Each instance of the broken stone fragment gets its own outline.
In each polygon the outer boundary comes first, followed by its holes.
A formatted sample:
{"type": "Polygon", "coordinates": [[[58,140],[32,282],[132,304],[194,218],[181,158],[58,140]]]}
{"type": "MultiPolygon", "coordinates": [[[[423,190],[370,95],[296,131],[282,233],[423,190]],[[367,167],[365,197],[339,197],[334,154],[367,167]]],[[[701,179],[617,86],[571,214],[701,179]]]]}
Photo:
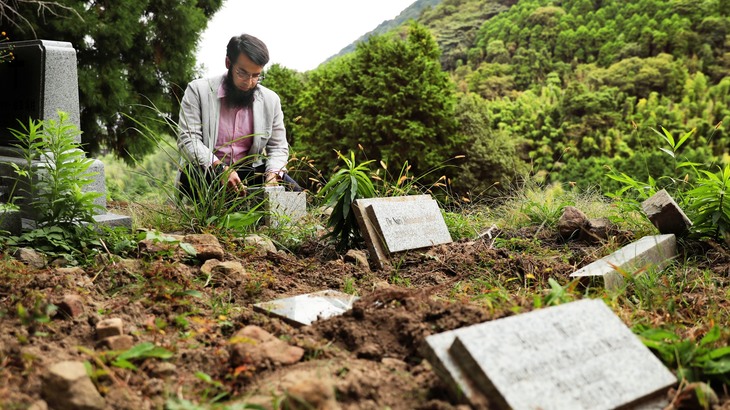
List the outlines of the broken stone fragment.
{"type": "Polygon", "coordinates": [[[76,318],[84,314],[84,305],[82,300],[80,296],[71,294],[64,294],[62,301],[57,304],[59,312],[63,315],[60,317],[69,318],[76,318]]]}
{"type": "Polygon", "coordinates": [[[99,393],[87,373],[84,364],[80,362],[70,361],[64,361],[52,365],[42,377],[42,394],[50,408],[57,410],[101,410],[105,408],[105,401],[99,393]]]}
{"type": "Polygon", "coordinates": [[[217,238],[211,234],[190,234],[183,237],[183,242],[190,244],[196,250],[196,258],[200,261],[205,261],[211,259],[223,260],[224,254],[224,250],[217,238]]]}
{"type": "Polygon", "coordinates": [[[117,351],[121,351],[131,349],[134,344],[134,340],[132,336],[128,335],[118,335],[107,337],[101,340],[100,344],[105,347],[111,350],[117,351]]]}
{"type": "Polygon", "coordinates": [[[104,319],[97,323],[96,327],[96,331],[97,339],[101,340],[109,337],[121,335],[123,334],[123,323],[122,319],[118,318],[110,318],[108,319],[104,319]]]}
{"type": "Polygon", "coordinates": [[[343,259],[347,262],[353,263],[354,265],[359,266],[367,270],[370,270],[367,256],[365,252],[361,250],[349,249],[343,259]]]}
{"type": "Polygon", "coordinates": [[[692,223],[679,206],[667,192],[666,190],[662,189],[654,195],[641,204],[642,209],[654,226],[663,234],[673,234],[680,236],[687,233],[692,225],[692,223]]]}
{"type": "Polygon", "coordinates": [[[564,240],[577,239],[580,237],[582,231],[587,225],[589,221],[586,215],[578,209],[572,206],[566,206],[560,219],[558,220],[557,227],[559,234],[564,240]]]}
{"type": "Polygon", "coordinates": [[[303,357],[304,351],[301,347],[292,346],[269,333],[257,326],[247,326],[239,331],[230,339],[231,347],[231,355],[230,359],[234,367],[242,365],[251,365],[257,367],[267,367],[271,365],[289,365],[298,362],[303,357]]]}

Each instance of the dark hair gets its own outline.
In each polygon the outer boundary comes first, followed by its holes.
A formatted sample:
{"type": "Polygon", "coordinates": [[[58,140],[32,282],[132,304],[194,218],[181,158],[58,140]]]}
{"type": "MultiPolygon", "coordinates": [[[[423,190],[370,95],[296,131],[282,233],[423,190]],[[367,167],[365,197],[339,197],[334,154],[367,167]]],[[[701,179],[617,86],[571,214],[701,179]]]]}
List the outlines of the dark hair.
{"type": "Polygon", "coordinates": [[[269,61],[269,54],[268,49],[264,43],[259,39],[251,35],[245,34],[232,37],[227,46],[226,54],[231,62],[235,62],[241,53],[245,54],[255,64],[264,67],[269,61]]]}

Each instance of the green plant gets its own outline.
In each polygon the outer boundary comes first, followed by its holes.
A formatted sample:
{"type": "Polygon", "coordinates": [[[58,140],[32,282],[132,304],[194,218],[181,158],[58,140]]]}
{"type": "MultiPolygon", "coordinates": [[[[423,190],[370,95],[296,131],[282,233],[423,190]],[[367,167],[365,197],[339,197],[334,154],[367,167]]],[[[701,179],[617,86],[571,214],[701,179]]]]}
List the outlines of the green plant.
{"type": "Polygon", "coordinates": [[[692,230],[700,235],[712,237],[716,240],[723,238],[730,232],[730,163],[715,174],[705,170],[698,170],[698,178],[694,188],[684,194],[686,209],[693,222],[692,230]]]}
{"type": "Polygon", "coordinates": [[[186,179],[190,184],[190,190],[183,189],[175,180],[165,173],[157,175],[154,169],[146,168],[143,162],[135,158],[131,158],[135,165],[137,172],[147,180],[150,185],[157,187],[165,201],[174,205],[178,218],[188,229],[198,232],[204,231],[211,227],[242,233],[254,226],[263,218],[262,206],[263,202],[249,190],[243,195],[231,194],[224,182],[237,165],[247,165],[255,159],[252,155],[244,158],[226,171],[219,174],[210,169],[205,169],[195,166],[187,166],[181,158],[174,140],[158,133],[156,130],[167,127],[172,135],[176,134],[178,128],[176,124],[153,107],[146,107],[155,114],[142,120],[129,118],[137,125],[137,132],[154,146],[157,147],[157,158],[162,152],[169,163],[178,164],[175,168],[181,179],[186,179]],[[207,183],[210,179],[214,183],[207,183]]]}
{"type": "Polygon", "coordinates": [[[16,186],[23,186],[15,199],[24,199],[32,206],[35,220],[38,226],[52,225],[66,227],[84,223],[93,223],[93,216],[104,208],[94,202],[102,193],[90,191],[83,191],[85,187],[93,182],[94,173],[89,170],[93,163],[92,159],[87,158],[76,139],[81,134],[76,127],[68,122],[68,114],[58,111],[59,121],[51,119],[40,121],[30,120],[27,125],[20,122],[21,130],[9,130],[18,141],[14,146],[18,148],[25,162],[24,168],[15,163],[11,164],[16,174],[16,186]]]}
{"type": "Polygon", "coordinates": [[[730,381],[730,346],[712,347],[721,340],[721,327],[713,326],[699,342],[687,339],[683,339],[668,330],[658,329],[639,325],[634,330],[639,336],[645,345],[656,352],[662,361],[669,366],[677,369],[677,376],[680,381],[686,380],[690,382],[707,380],[716,381],[727,385],[730,381]]]}
{"type": "Polygon", "coordinates": [[[320,194],[324,197],[325,206],[332,207],[332,212],[326,224],[332,230],[326,236],[335,240],[337,249],[341,251],[351,247],[360,237],[356,219],[351,206],[356,199],[373,197],[375,193],[373,183],[369,176],[369,170],[367,165],[373,161],[366,161],[357,165],[354,152],[350,152],[349,159],[337,151],[338,156],[344,161],[345,167],[336,172],[330,180],[323,188],[320,194]]]}

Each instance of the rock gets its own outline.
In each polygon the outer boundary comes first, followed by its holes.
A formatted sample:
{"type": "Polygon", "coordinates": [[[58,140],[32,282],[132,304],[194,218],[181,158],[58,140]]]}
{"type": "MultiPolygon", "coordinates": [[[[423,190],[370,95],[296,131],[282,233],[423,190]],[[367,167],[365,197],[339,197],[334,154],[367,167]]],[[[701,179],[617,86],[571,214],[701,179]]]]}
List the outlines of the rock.
{"type": "Polygon", "coordinates": [[[380,361],[384,354],[383,350],[381,346],[375,343],[367,343],[357,349],[356,354],[358,358],[376,361],[380,361]]]}
{"type": "Polygon", "coordinates": [[[340,408],[335,399],[335,390],[331,381],[320,378],[308,378],[297,383],[289,387],[286,391],[286,395],[282,403],[281,408],[295,410],[315,409],[320,410],[336,410],[340,408]]]}
{"type": "Polygon", "coordinates": [[[583,228],[585,228],[588,223],[588,218],[583,212],[576,208],[571,206],[566,206],[557,224],[557,228],[560,235],[564,240],[573,239],[577,239],[579,236],[583,228]]]}
{"type": "Polygon", "coordinates": [[[177,371],[177,367],[175,364],[168,362],[157,362],[151,370],[152,374],[158,377],[169,377],[175,375],[177,371]]]}
{"type": "Polygon", "coordinates": [[[28,407],[27,410],[48,410],[48,404],[43,400],[37,400],[28,407]]]}
{"type": "Polygon", "coordinates": [[[211,234],[191,234],[185,236],[182,242],[192,245],[196,252],[196,258],[200,261],[205,261],[211,259],[223,260],[224,254],[224,250],[217,238],[211,234]]]}
{"type": "Polygon", "coordinates": [[[235,367],[245,364],[253,365],[257,367],[273,365],[288,365],[296,363],[303,357],[304,349],[295,346],[291,346],[285,342],[279,339],[257,326],[247,326],[239,331],[230,339],[231,347],[231,354],[230,359],[235,367]]]}
{"type": "Polygon", "coordinates": [[[616,231],[615,225],[607,218],[603,217],[601,218],[596,218],[590,219],[584,228],[580,231],[580,239],[590,243],[603,241],[607,240],[612,233],[616,231]]]}
{"type": "Polygon", "coordinates": [[[274,253],[278,252],[276,247],[271,239],[262,237],[263,236],[252,234],[254,235],[247,235],[243,240],[243,244],[248,247],[254,247],[258,254],[265,255],[270,252],[274,253]]]}
{"type": "Polygon", "coordinates": [[[344,257],[344,261],[353,263],[357,266],[362,267],[367,270],[370,270],[370,268],[367,256],[365,252],[361,250],[349,249],[344,257]]]}
{"type": "Polygon", "coordinates": [[[59,267],[55,269],[55,274],[60,275],[85,275],[85,271],[80,267],[76,266],[74,267],[59,267]]]}
{"type": "Polygon", "coordinates": [[[661,234],[674,234],[677,236],[681,236],[689,232],[692,223],[683,211],[666,190],[662,189],[651,197],[641,203],[642,209],[650,220],[661,234]]]}
{"type": "Polygon", "coordinates": [[[43,269],[46,265],[46,261],[44,256],[31,248],[20,248],[15,251],[13,255],[16,259],[32,268],[37,269],[43,269]]]}
{"type": "Polygon", "coordinates": [[[228,261],[222,262],[216,259],[209,259],[200,268],[202,273],[210,277],[213,282],[228,282],[239,283],[248,276],[245,269],[241,263],[237,261],[228,261]],[[221,280],[222,277],[225,280],[221,280]]]}
{"type": "Polygon", "coordinates": [[[110,336],[102,339],[100,343],[101,345],[106,347],[111,350],[117,351],[121,351],[131,349],[134,345],[134,340],[132,336],[128,335],[118,335],[114,336],[110,336]]]}
{"type": "Polygon", "coordinates": [[[121,335],[123,334],[123,323],[122,319],[118,318],[110,318],[108,319],[104,319],[97,323],[96,327],[96,331],[97,339],[101,340],[109,337],[121,335]]]}
{"type": "Polygon", "coordinates": [[[59,312],[63,314],[67,318],[75,318],[79,317],[84,314],[84,305],[80,295],[66,294],[63,297],[62,301],[57,304],[59,312]]]}
{"type": "Polygon", "coordinates": [[[102,410],[105,406],[105,401],[96,389],[90,378],[87,374],[84,364],[80,362],[70,361],[65,361],[53,364],[42,378],[42,394],[49,407],[55,410],[102,410]]]}

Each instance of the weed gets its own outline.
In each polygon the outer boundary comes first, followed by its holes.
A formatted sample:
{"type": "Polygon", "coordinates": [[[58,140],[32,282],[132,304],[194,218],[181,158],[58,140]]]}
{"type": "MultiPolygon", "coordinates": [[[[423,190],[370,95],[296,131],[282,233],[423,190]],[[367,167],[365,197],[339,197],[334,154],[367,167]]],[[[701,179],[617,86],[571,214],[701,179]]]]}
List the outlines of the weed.
{"type": "Polygon", "coordinates": [[[717,381],[726,385],[730,384],[730,346],[711,347],[721,340],[721,327],[713,326],[699,342],[687,339],[682,339],[674,333],[667,330],[637,326],[634,331],[638,333],[644,344],[656,352],[665,364],[677,370],[677,376],[680,381],[687,381],[691,382],[705,380],[717,381]]]}
{"type": "Polygon", "coordinates": [[[338,156],[344,161],[345,167],[336,172],[320,193],[323,197],[326,206],[334,208],[327,222],[327,226],[333,230],[326,236],[334,239],[338,250],[342,251],[349,248],[360,239],[356,218],[352,209],[352,204],[357,199],[374,197],[375,193],[373,182],[368,175],[369,171],[367,165],[373,161],[366,161],[357,165],[354,152],[350,153],[350,159],[338,152],[338,156]]]}

